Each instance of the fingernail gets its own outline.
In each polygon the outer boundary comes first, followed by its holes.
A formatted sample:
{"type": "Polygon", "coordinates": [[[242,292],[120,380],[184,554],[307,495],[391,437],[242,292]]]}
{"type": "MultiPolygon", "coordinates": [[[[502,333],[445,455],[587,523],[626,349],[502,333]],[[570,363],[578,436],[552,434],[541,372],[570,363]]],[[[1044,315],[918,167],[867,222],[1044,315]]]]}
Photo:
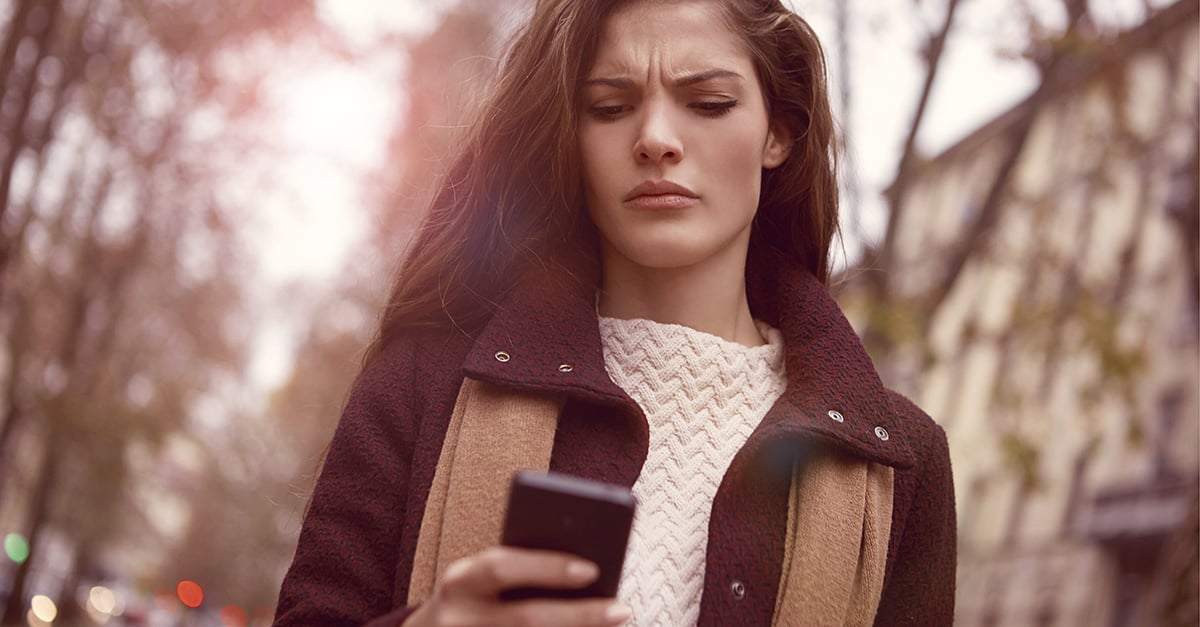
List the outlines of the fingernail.
{"type": "Polygon", "coordinates": [[[577,580],[589,580],[595,578],[598,574],[598,568],[594,563],[584,560],[573,560],[567,564],[567,573],[570,578],[577,580]]]}
{"type": "Polygon", "coordinates": [[[606,620],[614,624],[619,624],[624,622],[631,618],[632,614],[632,610],[628,606],[618,603],[613,603],[606,611],[606,620]]]}

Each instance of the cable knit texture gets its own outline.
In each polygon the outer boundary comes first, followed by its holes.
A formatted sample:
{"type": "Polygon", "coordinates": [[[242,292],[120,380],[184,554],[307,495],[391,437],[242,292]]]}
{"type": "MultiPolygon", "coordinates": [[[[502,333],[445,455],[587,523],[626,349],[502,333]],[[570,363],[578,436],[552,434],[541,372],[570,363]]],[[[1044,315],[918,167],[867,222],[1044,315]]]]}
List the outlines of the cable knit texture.
{"type": "Polygon", "coordinates": [[[708,527],[714,495],[732,459],[786,387],[782,334],[764,323],[756,323],[767,344],[753,348],[683,326],[636,319],[599,318],[606,371],[642,408],[649,424],[649,454],[632,490],[639,501],[618,596],[635,611],[630,625],[696,625],[703,588],[708,527]]]}

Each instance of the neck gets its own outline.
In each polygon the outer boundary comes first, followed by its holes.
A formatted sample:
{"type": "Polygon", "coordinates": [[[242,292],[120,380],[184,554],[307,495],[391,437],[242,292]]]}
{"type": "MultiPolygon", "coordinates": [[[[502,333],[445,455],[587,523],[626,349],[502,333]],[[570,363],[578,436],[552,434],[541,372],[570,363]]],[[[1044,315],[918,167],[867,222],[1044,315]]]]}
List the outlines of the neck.
{"type": "Polygon", "coordinates": [[[652,269],[634,267],[613,255],[604,255],[604,277],[598,305],[599,313],[604,316],[622,319],[648,319],[656,322],[677,324],[749,346],[759,346],[766,343],[754,323],[749,307],[746,292],[744,259],[739,263],[703,263],[680,268],[652,269]]]}

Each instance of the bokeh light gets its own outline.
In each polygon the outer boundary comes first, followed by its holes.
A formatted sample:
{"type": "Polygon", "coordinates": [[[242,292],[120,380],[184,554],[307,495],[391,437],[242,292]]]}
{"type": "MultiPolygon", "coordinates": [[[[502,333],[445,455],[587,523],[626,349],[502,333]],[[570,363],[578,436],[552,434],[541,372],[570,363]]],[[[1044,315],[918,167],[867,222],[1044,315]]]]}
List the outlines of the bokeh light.
{"type": "Polygon", "coordinates": [[[36,618],[45,623],[52,623],[57,616],[57,606],[50,598],[44,595],[35,595],[31,600],[31,611],[36,618]]]}
{"type": "Polygon", "coordinates": [[[168,588],[159,588],[154,593],[155,606],[160,610],[166,610],[170,608],[176,608],[178,605],[177,595],[173,594],[168,588]]]}
{"type": "Polygon", "coordinates": [[[89,592],[88,603],[95,609],[102,614],[111,615],[116,607],[116,601],[115,594],[109,589],[103,586],[93,586],[89,592]]]}
{"type": "Polygon", "coordinates": [[[88,593],[87,600],[84,606],[86,614],[91,621],[99,625],[106,625],[112,616],[116,603],[116,596],[113,591],[103,586],[98,585],[92,587],[88,593]]]}
{"type": "Polygon", "coordinates": [[[26,624],[30,627],[50,627],[51,624],[41,620],[35,614],[33,609],[29,609],[26,614],[26,624]]]}
{"type": "Polygon", "coordinates": [[[85,614],[91,622],[90,624],[101,625],[99,626],[107,625],[112,618],[112,616],[108,614],[102,613],[89,604],[84,606],[85,614]]]}
{"type": "Polygon", "coordinates": [[[230,605],[223,607],[220,614],[223,627],[246,627],[248,620],[246,612],[241,607],[230,605]]]}
{"type": "Polygon", "coordinates": [[[29,552],[29,546],[27,540],[21,535],[17,533],[10,533],[5,536],[4,543],[4,549],[7,556],[10,560],[18,564],[22,563],[28,558],[29,552]]]}
{"type": "Polygon", "coordinates": [[[178,597],[183,604],[190,608],[197,608],[202,604],[204,595],[201,587],[197,582],[189,580],[181,580],[177,586],[176,591],[178,597]]]}
{"type": "Polygon", "coordinates": [[[110,614],[113,616],[118,617],[124,614],[126,607],[125,596],[116,591],[113,591],[114,601],[114,607],[110,614]]]}

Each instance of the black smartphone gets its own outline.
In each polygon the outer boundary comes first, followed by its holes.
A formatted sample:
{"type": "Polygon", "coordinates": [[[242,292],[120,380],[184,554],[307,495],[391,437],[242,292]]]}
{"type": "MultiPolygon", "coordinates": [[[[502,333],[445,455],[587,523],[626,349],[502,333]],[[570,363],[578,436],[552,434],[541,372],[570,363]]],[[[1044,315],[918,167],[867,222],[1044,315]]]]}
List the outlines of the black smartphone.
{"type": "Polygon", "coordinates": [[[589,480],[558,473],[522,471],[514,475],[502,536],[502,544],[517,547],[558,551],[574,554],[597,564],[600,571],[599,578],[584,588],[560,590],[556,589],[520,588],[503,591],[502,599],[615,597],[619,581],[636,504],[635,498],[627,487],[589,480]]]}

